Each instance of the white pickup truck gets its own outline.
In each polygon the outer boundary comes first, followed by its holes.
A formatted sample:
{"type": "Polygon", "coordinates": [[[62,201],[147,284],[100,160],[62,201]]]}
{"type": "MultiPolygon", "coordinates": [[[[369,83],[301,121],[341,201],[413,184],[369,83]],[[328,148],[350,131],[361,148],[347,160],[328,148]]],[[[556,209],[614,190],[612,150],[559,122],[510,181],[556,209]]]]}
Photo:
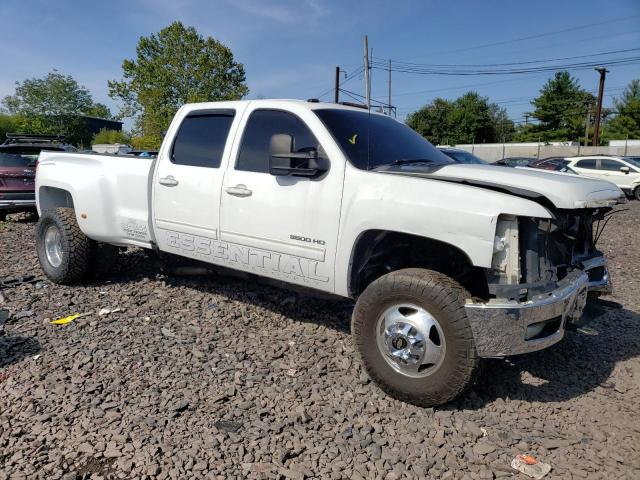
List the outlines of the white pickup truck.
{"type": "Polygon", "coordinates": [[[481,358],[519,354],[546,348],[562,339],[567,323],[579,320],[589,292],[609,292],[610,284],[605,260],[596,247],[594,230],[617,203],[626,201],[620,189],[608,182],[563,174],[480,165],[457,165],[404,124],[383,115],[344,105],[288,100],[257,100],[184,105],[176,114],[156,159],[59,152],[42,152],[38,164],[36,190],[40,218],[37,228],[37,251],[44,273],[55,283],[78,283],[90,274],[96,259],[109,246],[136,246],[190,258],[357,299],[351,323],[354,341],[368,374],[384,390],[399,399],[421,405],[438,405],[452,400],[471,383],[481,358]]]}

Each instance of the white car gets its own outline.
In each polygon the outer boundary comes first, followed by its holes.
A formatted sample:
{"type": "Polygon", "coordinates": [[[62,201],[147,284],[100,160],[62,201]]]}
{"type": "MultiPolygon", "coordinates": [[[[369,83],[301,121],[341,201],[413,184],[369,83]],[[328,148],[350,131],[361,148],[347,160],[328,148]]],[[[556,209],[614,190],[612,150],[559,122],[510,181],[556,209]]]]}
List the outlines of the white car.
{"type": "Polygon", "coordinates": [[[640,201],[640,157],[609,156],[598,155],[592,156],[568,157],[564,159],[567,163],[567,166],[576,172],[577,174],[609,181],[615,184],[628,195],[631,195],[640,201]]]}
{"type": "Polygon", "coordinates": [[[287,100],[252,100],[184,105],[176,114],[156,158],[42,152],[36,178],[37,205],[41,216],[36,231],[37,254],[43,271],[52,281],[69,284],[85,281],[97,259],[115,246],[136,246],[154,250],[162,256],[177,255],[358,300],[351,319],[354,344],[370,377],[384,390],[399,399],[422,405],[438,405],[454,399],[473,381],[480,358],[520,354],[547,348],[562,339],[568,323],[579,320],[589,292],[609,292],[611,287],[605,259],[595,243],[592,226],[625,198],[619,188],[609,182],[544,172],[455,163],[409,127],[385,115],[343,105],[287,100]]]}

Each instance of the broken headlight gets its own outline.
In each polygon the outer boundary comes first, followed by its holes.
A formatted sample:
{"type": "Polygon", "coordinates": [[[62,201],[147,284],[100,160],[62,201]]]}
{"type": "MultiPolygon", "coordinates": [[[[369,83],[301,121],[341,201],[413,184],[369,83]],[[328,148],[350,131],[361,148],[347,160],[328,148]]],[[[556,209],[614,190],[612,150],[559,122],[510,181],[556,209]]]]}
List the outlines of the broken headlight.
{"type": "Polygon", "coordinates": [[[520,276],[519,247],[518,220],[516,216],[510,215],[500,215],[497,224],[493,247],[492,268],[493,272],[503,278],[504,282],[500,283],[512,284],[519,284],[520,276]]]}

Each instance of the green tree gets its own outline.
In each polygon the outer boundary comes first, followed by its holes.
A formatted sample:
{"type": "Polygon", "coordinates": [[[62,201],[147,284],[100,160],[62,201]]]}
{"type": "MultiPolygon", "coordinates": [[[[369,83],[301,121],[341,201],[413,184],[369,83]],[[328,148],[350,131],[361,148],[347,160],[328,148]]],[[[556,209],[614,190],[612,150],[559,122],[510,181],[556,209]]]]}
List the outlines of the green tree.
{"type": "Polygon", "coordinates": [[[19,130],[28,133],[63,135],[72,143],[87,142],[90,138],[85,123],[81,116],[89,114],[98,104],[94,104],[90,92],[84,87],[78,84],[73,77],[59,73],[55,70],[42,78],[32,78],[16,83],[15,94],[6,96],[2,101],[3,108],[10,114],[16,116],[20,119],[19,130]]]}
{"type": "Polygon", "coordinates": [[[607,122],[604,127],[603,134],[603,140],[620,139],[624,139],[628,138],[635,139],[640,139],[640,79],[633,79],[625,90],[620,98],[616,99],[613,103],[618,114],[607,122]]]}
{"type": "Polygon", "coordinates": [[[97,144],[128,144],[130,141],[130,137],[125,132],[118,130],[111,130],[103,128],[93,137],[92,141],[92,145],[97,144]]]}
{"type": "Polygon", "coordinates": [[[101,103],[95,103],[87,110],[86,115],[89,116],[109,120],[115,120],[115,119],[110,110],[107,106],[101,103]]]}
{"type": "Polygon", "coordinates": [[[20,121],[17,117],[9,115],[4,114],[0,114],[0,144],[4,141],[7,133],[14,133],[20,131],[20,121]]]}
{"type": "Polygon", "coordinates": [[[541,89],[539,95],[531,102],[535,109],[528,114],[538,120],[538,124],[521,127],[515,137],[519,141],[534,141],[540,139],[544,141],[558,141],[579,140],[584,132],[584,124],[587,111],[590,105],[594,105],[596,100],[594,95],[581,88],[578,81],[567,72],[556,72],[553,78],[549,79],[541,89]]]}
{"type": "Polygon", "coordinates": [[[410,114],[406,120],[406,124],[428,140],[435,144],[440,144],[447,143],[447,139],[451,133],[449,129],[449,121],[448,119],[452,109],[452,103],[445,99],[438,97],[429,104],[426,105],[419,110],[410,114]]]}
{"type": "Polygon", "coordinates": [[[239,99],[248,93],[243,64],[235,62],[231,50],[215,39],[201,36],[194,27],[186,27],[180,22],[175,22],[159,32],[147,37],[141,37],[137,46],[136,59],[127,59],[122,62],[123,80],[109,82],[109,95],[123,104],[119,116],[135,118],[136,133],[157,139],[168,126],[177,109],[184,104],[191,102],[228,100],[239,99]]]}
{"type": "Polygon", "coordinates": [[[415,130],[433,143],[439,144],[476,143],[494,142],[508,140],[513,132],[513,122],[509,120],[505,110],[501,108],[496,104],[489,103],[488,99],[475,92],[468,92],[453,101],[437,98],[431,103],[410,115],[407,119],[407,125],[415,130]]]}
{"type": "Polygon", "coordinates": [[[158,150],[160,146],[162,141],[162,137],[151,137],[140,136],[136,137],[132,137],[130,142],[132,147],[137,150],[158,150]]]}

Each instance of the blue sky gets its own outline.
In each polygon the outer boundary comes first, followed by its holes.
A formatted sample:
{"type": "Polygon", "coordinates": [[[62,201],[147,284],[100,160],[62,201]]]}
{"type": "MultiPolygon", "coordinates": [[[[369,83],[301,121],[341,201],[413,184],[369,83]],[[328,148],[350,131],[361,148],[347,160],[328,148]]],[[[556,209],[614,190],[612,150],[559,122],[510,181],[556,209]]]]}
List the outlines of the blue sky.
{"type": "MultiPolygon", "coordinates": [[[[310,98],[331,90],[336,64],[349,74],[362,65],[362,36],[367,33],[374,56],[414,62],[449,64],[478,64],[516,62],[581,55],[640,47],[640,0],[511,1],[433,0],[412,1],[230,0],[111,0],[107,2],[24,0],[1,0],[0,17],[3,21],[0,30],[0,98],[13,92],[15,81],[45,74],[53,69],[72,75],[92,92],[95,100],[105,103],[115,111],[118,106],[107,96],[107,80],[120,78],[122,59],[134,57],[138,38],[157,31],[175,20],[194,26],[203,34],[213,36],[231,48],[237,60],[245,65],[250,93],[248,98],[310,98]],[[581,28],[586,25],[606,21],[603,25],[581,28]],[[530,36],[539,37],[520,41],[512,40],[530,36]]],[[[550,74],[503,76],[442,77],[393,73],[393,102],[402,117],[438,96],[454,98],[471,88],[504,106],[513,119],[518,120],[531,107],[528,101],[535,96],[550,74]]],[[[606,106],[632,78],[640,78],[640,65],[612,66],[607,79],[606,106]]],[[[373,96],[386,99],[386,72],[373,70],[373,96]]],[[[584,87],[595,92],[598,77],[595,71],[574,72],[584,87]]],[[[362,76],[356,76],[343,87],[362,94],[364,90],[362,76]]],[[[322,98],[329,100],[333,95],[329,92],[322,98]]],[[[640,55],[634,52],[618,56],[640,55]]]]}

